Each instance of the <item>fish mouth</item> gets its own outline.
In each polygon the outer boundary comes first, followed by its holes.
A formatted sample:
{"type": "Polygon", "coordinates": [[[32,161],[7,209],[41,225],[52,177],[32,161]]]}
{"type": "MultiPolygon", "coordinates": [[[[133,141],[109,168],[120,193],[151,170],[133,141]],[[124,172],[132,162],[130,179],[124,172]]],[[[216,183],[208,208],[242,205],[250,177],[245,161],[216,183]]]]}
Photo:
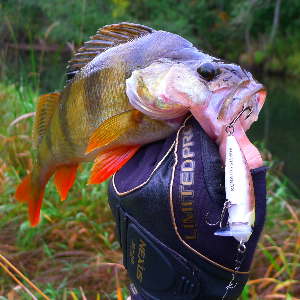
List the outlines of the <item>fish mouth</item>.
{"type": "Polygon", "coordinates": [[[257,120],[260,111],[264,103],[266,96],[266,88],[262,85],[253,80],[249,79],[244,80],[240,81],[237,85],[224,100],[221,108],[218,115],[218,119],[221,124],[226,125],[230,124],[234,119],[241,111],[244,107],[251,107],[252,111],[247,119],[242,117],[241,119],[241,124],[245,132],[250,127],[253,122],[257,120]]]}

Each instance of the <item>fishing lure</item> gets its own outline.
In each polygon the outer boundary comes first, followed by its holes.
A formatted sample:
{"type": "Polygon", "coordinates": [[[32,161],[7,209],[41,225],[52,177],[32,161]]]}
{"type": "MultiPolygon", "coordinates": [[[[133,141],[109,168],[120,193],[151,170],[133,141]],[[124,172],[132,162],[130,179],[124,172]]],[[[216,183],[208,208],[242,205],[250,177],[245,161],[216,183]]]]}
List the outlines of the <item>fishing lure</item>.
{"type": "Polygon", "coordinates": [[[236,287],[235,277],[239,270],[244,259],[244,256],[246,252],[246,247],[245,243],[249,240],[255,220],[255,199],[252,178],[248,164],[235,136],[233,136],[235,123],[246,110],[250,110],[246,118],[248,118],[254,109],[248,106],[248,107],[242,109],[235,119],[225,128],[226,133],[228,134],[226,142],[225,176],[225,185],[226,199],[220,219],[216,224],[220,222],[220,229],[213,233],[218,236],[233,236],[239,243],[237,250],[234,272],[232,274],[232,278],[226,288],[225,294],[223,295],[222,300],[226,298],[228,291],[236,287]],[[225,228],[222,227],[223,220],[226,210],[228,211],[228,220],[225,228]]]}
{"type": "MultiPolygon", "coordinates": [[[[252,179],[249,167],[242,151],[233,133],[234,131],[234,125],[237,120],[243,113],[245,111],[252,108],[248,107],[241,111],[235,119],[225,129],[227,134],[226,149],[225,172],[225,181],[226,201],[224,205],[224,209],[227,209],[229,215],[227,225],[225,229],[220,228],[220,229],[214,233],[219,236],[233,236],[238,241],[243,243],[247,242],[251,234],[255,219],[255,199],[252,179]]],[[[252,113],[250,112],[247,117],[252,113]]]]}

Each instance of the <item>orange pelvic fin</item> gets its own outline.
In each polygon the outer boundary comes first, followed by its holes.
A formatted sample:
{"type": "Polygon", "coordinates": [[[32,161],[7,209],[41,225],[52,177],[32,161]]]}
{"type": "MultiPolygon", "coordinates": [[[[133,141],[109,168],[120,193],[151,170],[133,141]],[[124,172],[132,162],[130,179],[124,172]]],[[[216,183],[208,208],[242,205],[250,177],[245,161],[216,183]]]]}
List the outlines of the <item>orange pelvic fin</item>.
{"type": "Polygon", "coordinates": [[[142,121],[142,113],[135,109],[134,109],[116,115],[110,118],[101,124],[96,130],[91,137],[89,143],[86,153],[87,154],[95,149],[99,148],[108,144],[117,138],[126,131],[134,126],[139,125],[142,121]]]}
{"type": "Polygon", "coordinates": [[[76,175],[78,167],[78,164],[74,165],[63,165],[58,168],[54,176],[54,183],[61,197],[62,201],[66,199],[69,190],[72,186],[74,182],[76,175]]]}
{"type": "Polygon", "coordinates": [[[44,193],[45,186],[41,188],[39,192],[35,190],[32,184],[31,174],[30,172],[23,180],[18,187],[16,191],[15,196],[16,200],[20,202],[27,202],[28,204],[28,215],[30,223],[32,227],[37,225],[39,220],[41,206],[44,193]]]}
{"type": "Polygon", "coordinates": [[[88,184],[95,184],[100,183],[107,179],[110,176],[121,168],[136,152],[140,146],[128,146],[112,150],[97,157],[93,166],[90,172],[90,178],[88,184]]]}

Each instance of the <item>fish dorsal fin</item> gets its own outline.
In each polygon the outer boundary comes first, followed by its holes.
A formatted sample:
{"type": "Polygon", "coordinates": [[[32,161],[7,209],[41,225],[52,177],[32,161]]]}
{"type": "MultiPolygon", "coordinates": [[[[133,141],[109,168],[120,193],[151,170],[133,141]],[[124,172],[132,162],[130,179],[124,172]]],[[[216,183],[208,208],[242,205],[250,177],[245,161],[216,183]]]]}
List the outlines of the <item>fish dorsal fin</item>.
{"type": "Polygon", "coordinates": [[[33,130],[33,147],[36,148],[40,145],[43,140],[43,139],[48,128],[53,115],[57,107],[60,93],[56,92],[54,92],[49,94],[43,95],[41,96],[37,106],[35,122],[33,130]]]}
{"type": "Polygon", "coordinates": [[[71,80],[75,76],[78,71],[93,59],[100,53],[110,48],[148,34],[155,32],[155,30],[143,25],[128,23],[123,21],[123,23],[104,26],[104,27],[99,29],[96,35],[92,36],[89,41],[85,42],[83,46],[77,52],[72,60],[71,59],[68,66],[67,77],[67,81],[71,80]]]}

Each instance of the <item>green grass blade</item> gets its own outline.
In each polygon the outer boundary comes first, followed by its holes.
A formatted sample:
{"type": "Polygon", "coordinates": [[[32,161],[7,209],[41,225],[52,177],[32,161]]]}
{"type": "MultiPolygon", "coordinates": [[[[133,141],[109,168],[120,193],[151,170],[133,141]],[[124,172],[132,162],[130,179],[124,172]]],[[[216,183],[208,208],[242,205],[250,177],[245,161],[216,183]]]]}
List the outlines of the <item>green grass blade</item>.
{"type": "Polygon", "coordinates": [[[267,257],[272,265],[276,268],[275,269],[279,271],[280,269],[279,265],[276,262],[273,258],[270,252],[260,243],[258,243],[259,248],[260,248],[267,257]]]}
{"type": "Polygon", "coordinates": [[[30,50],[30,54],[32,69],[31,74],[30,74],[33,79],[34,86],[36,94],[37,92],[38,94],[38,82],[37,77],[38,75],[36,69],[36,62],[34,53],[34,49],[33,45],[32,36],[31,30],[30,29],[28,37],[29,35],[30,50]]]}

